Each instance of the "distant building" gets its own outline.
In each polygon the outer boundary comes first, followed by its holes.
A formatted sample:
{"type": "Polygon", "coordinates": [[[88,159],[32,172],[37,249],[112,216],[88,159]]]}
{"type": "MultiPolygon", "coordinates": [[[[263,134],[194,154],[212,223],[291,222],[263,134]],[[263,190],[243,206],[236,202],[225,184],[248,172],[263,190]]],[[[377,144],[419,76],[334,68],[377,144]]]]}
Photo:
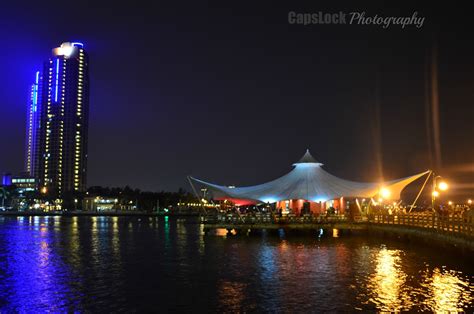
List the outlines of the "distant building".
{"type": "Polygon", "coordinates": [[[7,173],[3,175],[2,181],[2,185],[5,186],[15,186],[19,192],[33,191],[37,191],[38,185],[38,180],[27,173],[22,173],[19,175],[14,176],[9,173],[7,173]]]}
{"type": "Polygon", "coordinates": [[[94,196],[90,196],[88,197],[84,197],[82,204],[82,209],[85,211],[103,212],[118,211],[133,211],[138,209],[135,203],[130,201],[125,201],[120,199],[108,197],[94,196]]]}
{"type": "Polygon", "coordinates": [[[20,176],[16,176],[12,177],[11,183],[21,192],[36,191],[38,190],[38,181],[36,178],[32,177],[29,175],[22,175],[20,176]]]}
{"type": "Polygon", "coordinates": [[[28,108],[25,165],[26,170],[33,177],[37,179],[40,187],[60,196],[67,192],[81,192],[86,189],[87,171],[87,143],[89,104],[89,82],[88,57],[81,42],[67,42],[52,50],[52,56],[45,62],[41,71],[36,72],[35,80],[31,88],[31,96],[28,108]]]}

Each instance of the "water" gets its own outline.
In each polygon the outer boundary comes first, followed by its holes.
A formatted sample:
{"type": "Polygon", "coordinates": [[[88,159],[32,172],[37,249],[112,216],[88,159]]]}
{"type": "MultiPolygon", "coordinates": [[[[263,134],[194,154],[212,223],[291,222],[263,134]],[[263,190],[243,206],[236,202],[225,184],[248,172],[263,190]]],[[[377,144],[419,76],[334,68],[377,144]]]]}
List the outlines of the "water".
{"type": "Polygon", "coordinates": [[[264,234],[256,236],[226,236],[223,229],[214,234],[204,235],[200,225],[186,220],[169,218],[91,217],[0,217],[0,312],[63,312],[67,311],[122,312],[178,311],[183,312],[205,311],[210,312],[254,312],[387,311],[403,310],[452,311],[473,312],[474,283],[472,257],[453,252],[386,239],[371,239],[360,236],[338,236],[337,232],[303,237],[264,234]]]}

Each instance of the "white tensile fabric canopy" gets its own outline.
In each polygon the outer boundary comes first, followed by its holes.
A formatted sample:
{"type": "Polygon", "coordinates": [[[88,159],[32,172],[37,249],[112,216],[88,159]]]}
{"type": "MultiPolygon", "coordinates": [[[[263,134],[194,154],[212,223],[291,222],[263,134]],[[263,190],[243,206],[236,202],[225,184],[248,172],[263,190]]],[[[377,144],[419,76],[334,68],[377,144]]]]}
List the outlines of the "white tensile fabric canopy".
{"type": "Polygon", "coordinates": [[[272,181],[258,185],[245,187],[228,187],[210,183],[192,177],[188,177],[193,181],[204,186],[213,192],[214,198],[228,198],[246,200],[250,200],[259,203],[273,203],[278,201],[294,199],[301,199],[314,202],[320,202],[335,199],[342,197],[354,197],[368,198],[378,196],[382,188],[388,199],[399,199],[401,192],[406,186],[424,175],[429,173],[429,170],[415,175],[382,183],[368,183],[356,182],[342,179],[330,174],[321,168],[322,164],[316,161],[308,151],[307,151],[300,161],[294,164],[294,169],[285,175],[272,181]]]}

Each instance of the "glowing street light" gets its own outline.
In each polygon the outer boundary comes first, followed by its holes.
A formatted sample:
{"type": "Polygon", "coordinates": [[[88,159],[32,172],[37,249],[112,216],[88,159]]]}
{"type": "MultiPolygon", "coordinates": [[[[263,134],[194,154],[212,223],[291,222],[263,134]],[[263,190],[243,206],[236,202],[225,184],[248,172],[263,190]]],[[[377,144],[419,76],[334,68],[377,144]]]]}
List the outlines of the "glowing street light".
{"type": "Polygon", "coordinates": [[[47,187],[42,187],[41,192],[42,194],[46,194],[47,192],[47,187]]]}
{"type": "Polygon", "coordinates": [[[380,192],[380,196],[385,199],[389,199],[389,198],[391,194],[390,190],[386,188],[381,188],[380,192]]]}
{"type": "Polygon", "coordinates": [[[442,191],[444,191],[448,189],[448,184],[445,182],[443,181],[438,184],[438,188],[442,191]]]}
{"type": "Polygon", "coordinates": [[[448,205],[452,206],[451,205],[454,203],[452,201],[448,201],[448,205]]]}
{"type": "Polygon", "coordinates": [[[469,205],[472,205],[472,200],[471,199],[467,199],[469,200],[467,201],[469,205]]]}
{"type": "Polygon", "coordinates": [[[448,185],[446,182],[442,181],[438,183],[437,184],[437,180],[442,178],[440,175],[436,176],[434,172],[432,172],[433,177],[432,196],[432,210],[435,211],[435,201],[438,196],[439,198],[440,193],[439,193],[438,189],[442,191],[446,191],[448,189],[448,185]]]}

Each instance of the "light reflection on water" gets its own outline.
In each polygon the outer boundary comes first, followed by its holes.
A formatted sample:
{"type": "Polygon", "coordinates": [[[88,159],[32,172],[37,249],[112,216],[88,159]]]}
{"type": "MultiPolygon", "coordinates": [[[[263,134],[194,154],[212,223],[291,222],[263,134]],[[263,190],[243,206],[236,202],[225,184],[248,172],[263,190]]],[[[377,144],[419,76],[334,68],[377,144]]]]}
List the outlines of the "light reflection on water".
{"type": "Polygon", "coordinates": [[[412,305],[409,287],[405,285],[407,276],[402,270],[402,256],[403,252],[399,250],[389,250],[383,246],[375,255],[375,271],[368,279],[367,290],[370,297],[369,301],[375,304],[379,310],[391,312],[405,310],[409,309],[412,305]]]}
{"type": "Polygon", "coordinates": [[[403,269],[411,267],[404,258],[404,251],[395,249],[388,249],[383,245],[379,250],[373,253],[375,266],[374,272],[366,278],[366,290],[359,293],[358,298],[364,304],[374,304],[377,309],[385,312],[406,311],[415,309],[433,312],[460,312],[472,307],[474,296],[474,287],[471,282],[474,276],[466,276],[459,271],[435,268],[420,269],[411,279],[403,269]]]}
{"type": "Polygon", "coordinates": [[[433,271],[427,270],[422,274],[423,278],[423,281],[421,285],[427,292],[427,296],[424,302],[427,309],[436,312],[460,312],[465,310],[464,307],[472,302],[472,294],[474,290],[474,287],[461,272],[450,270],[435,268],[433,271]]]}
{"type": "Polygon", "coordinates": [[[250,312],[255,311],[280,312],[350,312],[355,310],[392,312],[399,311],[413,311],[446,312],[460,311],[473,312],[473,265],[458,255],[439,254],[438,250],[407,245],[396,241],[372,240],[363,237],[345,236],[336,230],[330,230],[320,237],[318,232],[311,236],[294,237],[282,231],[251,236],[236,236],[224,229],[205,235],[202,226],[196,223],[170,217],[155,218],[99,217],[28,217],[8,218],[0,217],[0,312],[135,311],[141,312],[166,311],[250,312]]]}
{"type": "MultiPolygon", "coordinates": [[[[218,296],[222,303],[222,307],[226,309],[229,312],[237,312],[244,307],[243,303],[245,300],[245,296],[246,284],[241,282],[235,282],[223,280],[221,280],[218,289],[218,296]]],[[[247,310],[252,310],[248,307],[246,307],[247,310]]]]}
{"type": "Polygon", "coordinates": [[[57,311],[76,307],[73,288],[67,283],[73,276],[69,272],[68,267],[55,252],[55,235],[49,231],[48,220],[37,217],[31,220],[22,217],[15,223],[6,224],[2,223],[2,243],[0,264],[2,272],[1,281],[1,298],[2,310],[9,312],[57,311]],[[3,232],[8,233],[8,238],[4,238],[3,232]]]}

